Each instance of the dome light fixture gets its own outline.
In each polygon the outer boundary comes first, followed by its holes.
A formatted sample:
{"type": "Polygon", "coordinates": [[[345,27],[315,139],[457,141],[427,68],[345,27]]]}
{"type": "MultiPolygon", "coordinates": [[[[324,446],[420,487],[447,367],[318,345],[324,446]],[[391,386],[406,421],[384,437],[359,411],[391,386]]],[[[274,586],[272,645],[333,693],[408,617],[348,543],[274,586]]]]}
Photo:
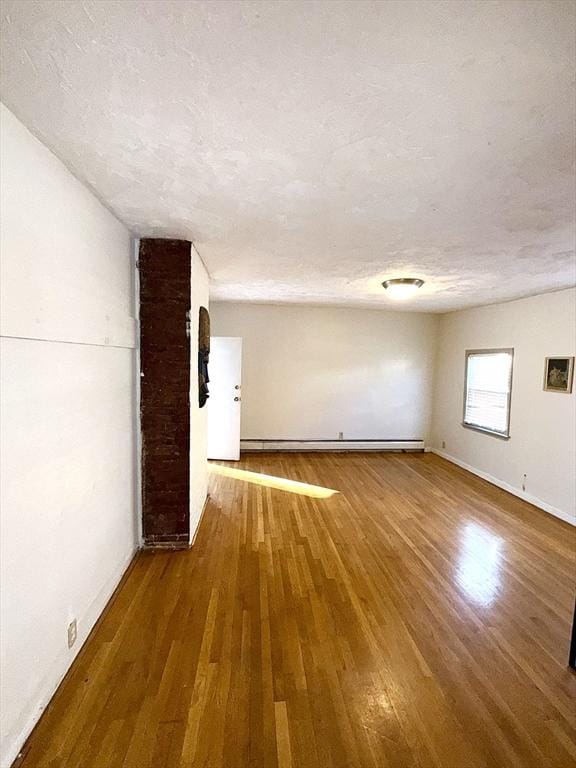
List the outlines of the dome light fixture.
{"type": "Polygon", "coordinates": [[[385,280],[382,284],[392,298],[398,300],[410,299],[424,283],[423,280],[416,278],[396,278],[385,280]]]}

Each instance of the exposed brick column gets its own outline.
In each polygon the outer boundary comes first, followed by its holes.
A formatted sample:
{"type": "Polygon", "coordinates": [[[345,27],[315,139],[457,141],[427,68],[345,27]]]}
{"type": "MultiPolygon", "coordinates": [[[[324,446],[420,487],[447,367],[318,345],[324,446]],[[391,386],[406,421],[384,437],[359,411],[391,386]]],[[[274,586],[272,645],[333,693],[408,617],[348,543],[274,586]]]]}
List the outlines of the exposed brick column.
{"type": "Polygon", "coordinates": [[[186,330],[186,322],[191,304],[191,244],[185,240],[141,239],[139,251],[140,297],[141,413],[142,449],[143,537],[146,546],[187,546],[189,541],[190,366],[190,342],[186,330]]]}

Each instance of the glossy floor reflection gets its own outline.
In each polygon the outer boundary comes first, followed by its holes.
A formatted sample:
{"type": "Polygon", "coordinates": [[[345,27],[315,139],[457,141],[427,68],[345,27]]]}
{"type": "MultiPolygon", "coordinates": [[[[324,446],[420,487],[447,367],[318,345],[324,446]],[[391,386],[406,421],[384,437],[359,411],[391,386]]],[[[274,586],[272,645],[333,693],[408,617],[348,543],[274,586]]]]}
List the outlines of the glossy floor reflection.
{"type": "Polygon", "coordinates": [[[212,466],[209,501],[191,551],[142,553],[100,626],[94,632],[29,742],[20,768],[571,768],[576,765],[576,676],[566,668],[574,595],[576,529],[431,454],[365,454],[247,454],[235,467],[212,466]]]}
{"type": "Polygon", "coordinates": [[[488,606],[497,598],[501,589],[501,571],[504,540],[490,531],[487,527],[482,526],[475,522],[468,522],[464,526],[460,534],[458,561],[456,573],[456,581],[458,585],[471,600],[483,606],[488,606]]]}

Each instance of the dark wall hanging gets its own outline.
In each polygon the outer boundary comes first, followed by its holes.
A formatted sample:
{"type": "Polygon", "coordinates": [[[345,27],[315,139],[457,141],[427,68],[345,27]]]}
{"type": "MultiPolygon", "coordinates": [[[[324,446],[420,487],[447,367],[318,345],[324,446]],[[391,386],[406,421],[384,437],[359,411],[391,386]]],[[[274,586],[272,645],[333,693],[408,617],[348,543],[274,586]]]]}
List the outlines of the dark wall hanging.
{"type": "Polygon", "coordinates": [[[199,407],[201,408],[205,405],[209,395],[208,385],[209,381],[208,371],[208,367],[210,347],[210,319],[208,311],[205,307],[200,307],[199,313],[198,362],[199,407]]]}

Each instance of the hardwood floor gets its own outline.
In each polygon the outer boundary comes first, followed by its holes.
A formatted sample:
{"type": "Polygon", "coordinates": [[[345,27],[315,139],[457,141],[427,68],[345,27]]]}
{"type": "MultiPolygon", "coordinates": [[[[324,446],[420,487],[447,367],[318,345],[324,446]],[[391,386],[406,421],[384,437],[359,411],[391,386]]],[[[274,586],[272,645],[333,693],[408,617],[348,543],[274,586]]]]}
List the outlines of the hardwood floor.
{"type": "Polygon", "coordinates": [[[575,529],[431,454],[247,454],[238,465],[212,466],[210,501],[191,552],[140,554],[114,601],[33,734],[20,764],[26,768],[413,768],[557,768],[576,766],[576,676],[566,668],[575,589],[575,529]],[[320,490],[255,477],[236,477],[237,469],[318,485],[320,490]]]}

